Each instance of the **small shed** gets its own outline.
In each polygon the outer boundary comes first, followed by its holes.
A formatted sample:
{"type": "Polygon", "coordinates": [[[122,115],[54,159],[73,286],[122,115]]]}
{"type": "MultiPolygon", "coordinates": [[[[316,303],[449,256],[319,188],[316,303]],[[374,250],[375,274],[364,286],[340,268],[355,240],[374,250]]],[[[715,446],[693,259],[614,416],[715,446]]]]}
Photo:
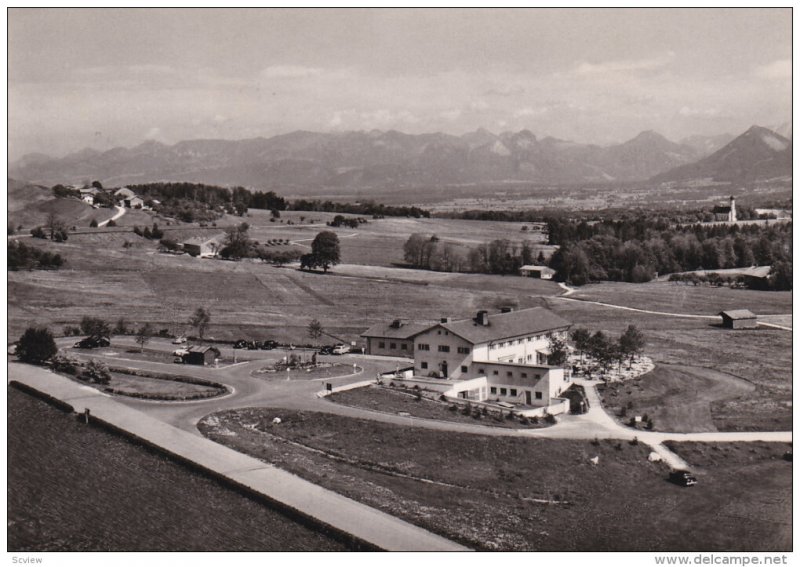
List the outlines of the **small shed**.
{"type": "Polygon", "coordinates": [[[216,358],[220,356],[220,351],[214,347],[208,346],[193,346],[189,348],[187,353],[182,356],[184,364],[204,365],[213,364],[216,358]]]}
{"type": "Polygon", "coordinates": [[[524,277],[528,277],[551,280],[555,274],[555,270],[545,266],[530,265],[526,265],[519,268],[520,274],[524,277]]]}
{"type": "Polygon", "coordinates": [[[732,329],[752,329],[757,327],[757,316],[750,311],[745,309],[738,310],[720,311],[724,327],[732,329]]]}

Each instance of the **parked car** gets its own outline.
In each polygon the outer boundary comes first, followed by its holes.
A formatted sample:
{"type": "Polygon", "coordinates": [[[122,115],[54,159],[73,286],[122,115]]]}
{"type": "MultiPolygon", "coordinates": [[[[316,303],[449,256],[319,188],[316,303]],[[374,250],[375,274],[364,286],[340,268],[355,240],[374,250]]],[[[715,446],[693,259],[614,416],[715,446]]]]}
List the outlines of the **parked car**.
{"type": "Polygon", "coordinates": [[[342,355],[350,352],[350,347],[347,345],[342,344],[338,344],[333,348],[332,353],[333,354],[338,355],[342,355]]]}
{"type": "Polygon", "coordinates": [[[176,356],[173,361],[175,363],[183,364],[184,362],[184,360],[182,356],[176,356]]]}
{"type": "Polygon", "coordinates": [[[172,340],[172,344],[183,344],[187,343],[187,340],[185,336],[178,336],[172,340]]]}
{"type": "Polygon", "coordinates": [[[325,355],[329,355],[333,354],[334,347],[329,345],[324,345],[326,346],[321,347],[319,351],[319,354],[325,355]]]}
{"type": "Polygon", "coordinates": [[[261,343],[260,348],[263,350],[270,350],[275,349],[278,345],[277,341],[271,340],[266,340],[261,343]]]}
{"type": "Polygon", "coordinates": [[[248,342],[248,341],[240,339],[235,342],[234,341],[233,348],[236,349],[243,349],[247,348],[248,342]]]}
{"type": "Polygon", "coordinates": [[[247,344],[246,348],[249,350],[259,350],[261,347],[261,342],[259,341],[249,341],[247,344]]]}
{"type": "Polygon", "coordinates": [[[110,339],[107,337],[93,336],[89,336],[74,344],[74,348],[90,349],[106,347],[110,346],[110,339]]]}
{"type": "Polygon", "coordinates": [[[180,348],[175,350],[172,354],[177,357],[181,357],[189,353],[188,349],[184,348],[180,348]]]}
{"type": "Polygon", "coordinates": [[[681,486],[688,487],[697,484],[697,479],[689,471],[683,470],[677,470],[670,472],[669,479],[672,482],[681,486]]]}

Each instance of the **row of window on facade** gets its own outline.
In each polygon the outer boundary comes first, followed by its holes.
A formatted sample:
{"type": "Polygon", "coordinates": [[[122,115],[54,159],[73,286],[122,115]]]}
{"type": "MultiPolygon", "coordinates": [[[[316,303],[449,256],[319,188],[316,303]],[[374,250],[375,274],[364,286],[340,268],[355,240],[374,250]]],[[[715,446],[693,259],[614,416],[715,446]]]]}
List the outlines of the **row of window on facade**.
{"type": "MultiPolygon", "coordinates": [[[[417,345],[417,350],[422,351],[430,351],[430,344],[421,343],[417,345]]],[[[469,347],[457,347],[458,354],[470,354],[471,350],[469,347]]],[[[450,352],[450,345],[438,345],[438,352],[450,352]]]]}
{"type": "Polygon", "coordinates": [[[503,342],[494,343],[489,346],[490,350],[507,347],[514,345],[514,344],[519,345],[526,341],[529,342],[546,340],[547,335],[541,335],[539,336],[531,336],[514,340],[507,341],[503,342]]]}
{"type": "MultiPolygon", "coordinates": [[[[495,387],[494,386],[489,388],[492,395],[497,395],[499,389],[499,395],[503,396],[507,396],[516,397],[518,393],[517,389],[513,388],[495,387]]],[[[542,392],[535,391],[534,393],[535,399],[543,399],[543,395],[542,392]]]]}
{"type": "MultiPolygon", "coordinates": [[[[400,349],[403,350],[408,350],[408,347],[407,343],[401,343],[400,345],[400,349]]],[[[378,345],[379,348],[384,349],[386,348],[385,343],[386,342],[379,342],[378,345]]],[[[389,348],[392,349],[397,349],[397,344],[393,342],[391,342],[389,348]]]]}
{"type": "MultiPolygon", "coordinates": [[[[424,361],[420,361],[420,369],[424,370],[429,369],[428,362],[424,361]]],[[[468,370],[468,366],[462,365],[460,368],[462,373],[467,373],[469,369],[468,370]]],[[[487,375],[484,368],[478,368],[478,375],[487,375]]],[[[506,377],[512,378],[515,374],[511,371],[506,371],[506,377]]],[[[528,378],[528,372],[520,372],[520,378],[528,378]]],[[[537,373],[533,373],[532,378],[537,380],[541,378],[541,375],[537,373]]],[[[499,371],[495,369],[491,372],[493,376],[499,376],[499,371]]]]}

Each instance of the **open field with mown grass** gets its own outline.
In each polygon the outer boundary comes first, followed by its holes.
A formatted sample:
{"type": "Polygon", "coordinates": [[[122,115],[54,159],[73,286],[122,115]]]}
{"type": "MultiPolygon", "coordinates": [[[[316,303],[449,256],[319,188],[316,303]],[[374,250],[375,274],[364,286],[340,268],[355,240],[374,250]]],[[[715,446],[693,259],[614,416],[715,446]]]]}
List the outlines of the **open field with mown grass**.
{"type": "MultiPolygon", "coordinates": [[[[752,383],[756,390],[732,398],[710,401],[714,426],[723,430],[788,429],[791,422],[791,334],[783,330],[762,327],[744,331],[726,331],[711,320],[679,318],[628,311],[554,297],[563,291],[554,282],[511,276],[442,273],[387,267],[397,259],[381,251],[381,266],[363,265],[373,252],[358,252],[357,242],[370,243],[381,226],[384,235],[394,234],[393,249],[400,255],[405,235],[425,230],[465,242],[499,237],[517,224],[435,219],[378,219],[356,229],[337,229],[343,243],[342,264],[327,274],[302,272],[291,266],[279,268],[252,260],[234,262],[158,253],[156,243],[129,233],[76,235],[63,244],[37,240],[34,245],[62,253],[68,264],[60,271],[9,272],[9,336],[16,339],[29,324],[47,324],[59,334],[65,325],[76,325],[85,314],[100,317],[112,323],[123,316],[132,327],[149,321],[155,329],[167,329],[174,334],[195,333],[186,322],[198,306],[211,310],[211,326],[205,335],[219,339],[275,340],[296,344],[308,344],[307,325],[318,318],[327,334],[319,343],[358,340],[361,332],[376,323],[402,318],[412,321],[432,321],[444,316],[466,319],[481,309],[549,307],[575,324],[619,335],[629,323],[639,326],[649,343],[644,352],[658,363],[685,364],[721,372],[752,383]]],[[[585,286],[570,296],[657,311],[714,315],[723,309],[746,308],[784,322],[791,309],[791,293],[688,286],[665,282],[642,284],[610,283],[585,286]]],[[[254,230],[264,231],[260,238],[281,233],[306,245],[322,227],[270,226],[269,213],[261,212],[248,218],[226,217],[226,222],[254,221],[254,230]]],[[[182,224],[179,230],[192,234],[208,230],[182,224]]],[[[300,216],[324,214],[291,212],[300,223],[300,216]]],[[[657,389],[642,395],[659,396],[657,389]]]]}
{"type": "Polygon", "coordinates": [[[298,524],[266,506],[167,458],[98,427],[85,425],[75,417],[13,388],[8,388],[8,550],[15,551],[314,551],[344,550],[340,543],[298,524]]]}
{"type": "Polygon", "coordinates": [[[700,485],[686,489],[667,482],[667,466],[647,461],[649,449],[641,444],[613,441],[598,442],[485,436],[435,431],[325,414],[274,409],[248,409],[217,413],[201,421],[200,431],[216,441],[279,466],[305,478],[445,536],[482,549],[559,551],[580,550],[690,551],[784,550],[791,549],[791,464],[776,459],[786,448],[764,444],[748,464],[750,473],[771,477],[768,483],[752,482],[744,492],[736,473],[743,469],[740,460],[718,461],[715,475],[702,476],[700,485]],[[736,521],[718,521],[718,510],[736,501],[736,521]],[[276,415],[284,420],[278,426],[271,423],[276,415]],[[588,461],[595,456],[600,458],[597,467],[588,461]]]}
{"type": "MultiPolygon", "coordinates": [[[[731,330],[723,328],[713,320],[677,318],[627,311],[555,298],[542,298],[542,303],[572,322],[574,326],[584,326],[592,331],[603,330],[616,338],[632,323],[644,333],[647,343],[643,353],[653,359],[657,367],[662,363],[709,369],[709,374],[720,372],[751,383],[755,389],[728,399],[710,401],[711,413],[714,424],[720,431],[739,430],[787,430],[792,428],[792,333],[783,330],[761,327],[751,330],[731,330]]],[[[756,312],[761,304],[765,310],[777,300],[769,295],[775,292],[753,292],[751,306],[756,312]]],[[[661,387],[656,387],[654,379],[641,383],[654,385],[641,393],[643,397],[660,396],[661,387]]],[[[693,372],[681,379],[682,387],[698,387],[697,383],[692,384],[693,372]]],[[[659,287],[652,287],[654,305],[665,301],[658,294],[659,287]]],[[[635,295],[640,284],[625,284],[635,295]]],[[[614,300],[624,305],[622,295],[614,300]]],[[[678,413],[684,409],[674,406],[678,413]]],[[[701,299],[691,299],[699,303],[701,299]]]]}

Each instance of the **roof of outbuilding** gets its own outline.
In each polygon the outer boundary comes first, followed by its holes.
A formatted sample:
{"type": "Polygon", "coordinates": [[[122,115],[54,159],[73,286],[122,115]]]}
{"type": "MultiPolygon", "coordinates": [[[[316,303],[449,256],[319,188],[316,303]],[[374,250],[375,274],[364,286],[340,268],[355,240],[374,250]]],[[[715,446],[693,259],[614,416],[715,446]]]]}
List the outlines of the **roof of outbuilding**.
{"type": "Polygon", "coordinates": [[[363,337],[385,338],[404,339],[409,339],[426,330],[434,326],[434,323],[406,323],[398,328],[392,327],[390,323],[379,323],[365,330],[361,335],[363,337]]]}
{"type": "Polygon", "coordinates": [[[187,350],[191,353],[200,353],[204,354],[210,350],[216,353],[220,353],[218,349],[212,346],[190,346],[187,350]]]}
{"type": "Polygon", "coordinates": [[[479,325],[475,319],[470,319],[440,324],[440,326],[474,344],[478,344],[518,336],[540,333],[569,327],[571,322],[544,308],[537,307],[505,313],[494,313],[488,315],[488,325],[479,325]]]}
{"type": "Polygon", "coordinates": [[[551,272],[555,273],[555,270],[546,266],[532,265],[525,265],[520,267],[520,271],[524,270],[529,271],[534,271],[551,272]]]}
{"type": "Polygon", "coordinates": [[[745,309],[738,310],[731,310],[719,312],[721,316],[725,316],[729,318],[734,320],[745,319],[754,319],[758,317],[750,311],[745,309]]]}

